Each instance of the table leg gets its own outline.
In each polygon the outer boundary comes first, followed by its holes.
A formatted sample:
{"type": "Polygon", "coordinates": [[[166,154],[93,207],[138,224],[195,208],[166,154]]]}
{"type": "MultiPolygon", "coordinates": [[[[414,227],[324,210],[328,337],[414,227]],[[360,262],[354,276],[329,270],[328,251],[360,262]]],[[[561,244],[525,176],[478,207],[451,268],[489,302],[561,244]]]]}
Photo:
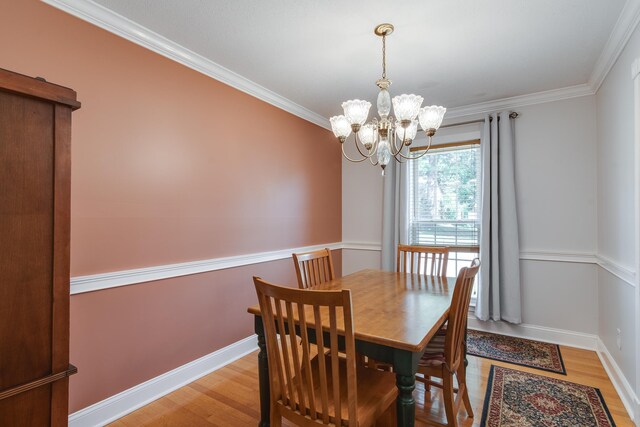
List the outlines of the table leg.
{"type": "Polygon", "coordinates": [[[269,373],[267,354],[265,336],[262,334],[258,334],[258,345],[260,350],[258,356],[259,387],[260,395],[260,410],[261,418],[258,427],[268,427],[270,424],[270,396],[269,373]]]}
{"type": "Polygon", "coordinates": [[[413,396],[413,392],[415,388],[415,375],[402,375],[398,373],[396,376],[396,383],[399,393],[396,401],[397,417],[397,425],[405,427],[413,427],[415,420],[415,400],[413,396]]]}

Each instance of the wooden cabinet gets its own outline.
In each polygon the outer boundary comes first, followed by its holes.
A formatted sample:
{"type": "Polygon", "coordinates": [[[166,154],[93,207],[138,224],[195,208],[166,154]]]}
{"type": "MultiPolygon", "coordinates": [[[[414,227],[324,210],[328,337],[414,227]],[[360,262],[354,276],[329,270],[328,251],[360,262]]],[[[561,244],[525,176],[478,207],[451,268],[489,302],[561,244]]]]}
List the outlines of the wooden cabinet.
{"type": "Polygon", "coordinates": [[[27,426],[66,425],[68,417],[68,376],[76,371],[69,363],[69,344],[70,168],[71,112],[80,107],[73,90],[0,69],[0,426],[27,426]]]}

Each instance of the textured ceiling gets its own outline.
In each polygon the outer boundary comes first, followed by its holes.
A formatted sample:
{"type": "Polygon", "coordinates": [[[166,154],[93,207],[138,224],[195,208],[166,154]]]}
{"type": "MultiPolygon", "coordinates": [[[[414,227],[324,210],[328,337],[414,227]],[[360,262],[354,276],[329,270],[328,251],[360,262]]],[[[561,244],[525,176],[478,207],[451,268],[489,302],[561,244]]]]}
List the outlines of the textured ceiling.
{"type": "Polygon", "coordinates": [[[234,0],[93,0],[115,12],[325,117],[340,113],[342,101],[354,98],[367,99],[374,102],[377,92],[375,84],[381,73],[381,40],[372,34],[375,24],[392,22],[396,29],[387,42],[387,74],[392,81],[391,94],[414,93],[424,96],[426,104],[440,104],[453,107],[586,83],[624,5],[624,0],[414,0],[409,1],[277,0],[266,1],[234,0]]]}

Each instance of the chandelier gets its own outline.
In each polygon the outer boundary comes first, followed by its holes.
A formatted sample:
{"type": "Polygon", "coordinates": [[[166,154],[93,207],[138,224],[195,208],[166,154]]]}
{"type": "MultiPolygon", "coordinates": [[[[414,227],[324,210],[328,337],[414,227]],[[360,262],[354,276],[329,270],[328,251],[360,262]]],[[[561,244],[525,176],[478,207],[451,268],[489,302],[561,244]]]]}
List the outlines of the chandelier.
{"type": "Polygon", "coordinates": [[[385,167],[393,158],[400,163],[420,158],[425,155],[431,146],[431,139],[442,122],[446,108],[434,105],[420,108],[424,98],[413,94],[402,94],[391,99],[388,89],[391,84],[386,75],[386,37],[394,31],[393,25],[387,23],[376,26],[374,33],[382,39],[382,77],[375,82],[380,90],[377,99],[377,107],[379,118],[374,118],[366,124],[371,103],[367,101],[356,99],[341,103],[345,114],[331,117],[330,121],[333,133],[340,143],[343,155],[347,160],[356,163],[369,160],[373,166],[380,165],[384,176],[385,167]],[[421,154],[412,156],[406,150],[412,143],[418,132],[418,122],[428,138],[428,146],[421,154]],[[359,154],[359,158],[350,158],[345,152],[344,143],[352,132],[354,136],[354,144],[359,154]],[[392,104],[395,117],[390,116],[392,104]]]}

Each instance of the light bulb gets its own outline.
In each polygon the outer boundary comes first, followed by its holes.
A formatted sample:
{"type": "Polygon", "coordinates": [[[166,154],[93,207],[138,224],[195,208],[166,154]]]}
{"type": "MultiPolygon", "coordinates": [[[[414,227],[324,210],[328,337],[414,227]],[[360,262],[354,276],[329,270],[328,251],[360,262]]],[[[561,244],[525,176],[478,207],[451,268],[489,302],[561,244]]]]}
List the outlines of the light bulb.
{"type": "Polygon", "coordinates": [[[399,121],[396,122],[396,134],[397,138],[401,141],[412,141],[415,139],[417,132],[417,127],[418,123],[417,120],[412,120],[410,124],[404,129],[399,121]]]}
{"type": "Polygon", "coordinates": [[[369,150],[377,138],[378,133],[377,126],[371,123],[368,123],[361,128],[358,134],[360,140],[367,150],[369,150]]]}
{"type": "Polygon", "coordinates": [[[419,118],[420,124],[422,128],[425,132],[437,130],[440,126],[443,120],[444,115],[446,111],[445,107],[432,105],[434,106],[424,107],[420,109],[419,114],[419,118]]]}
{"type": "Polygon", "coordinates": [[[339,116],[334,116],[330,118],[331,127],[335,137],[341,139],[346,139],[350,135],[352,131],[351,126],[347,118],[343,115],[337,115],[339,116]]]}
{"type": "Polygon", "coordinates": [[[393,98],[393,104],[394,114],[397,120],[402,121],[415,119],[419,112],[423,99],[421,96],[410,94],[403,94],[393,98]]]}
{"type": "Polygon", "coordinates": [[[371,104],[369,101],[357,100],[350,100],[342,103],[343,108],[345,116],[351,124],[362,125],[366,122],[371,104]]]}

